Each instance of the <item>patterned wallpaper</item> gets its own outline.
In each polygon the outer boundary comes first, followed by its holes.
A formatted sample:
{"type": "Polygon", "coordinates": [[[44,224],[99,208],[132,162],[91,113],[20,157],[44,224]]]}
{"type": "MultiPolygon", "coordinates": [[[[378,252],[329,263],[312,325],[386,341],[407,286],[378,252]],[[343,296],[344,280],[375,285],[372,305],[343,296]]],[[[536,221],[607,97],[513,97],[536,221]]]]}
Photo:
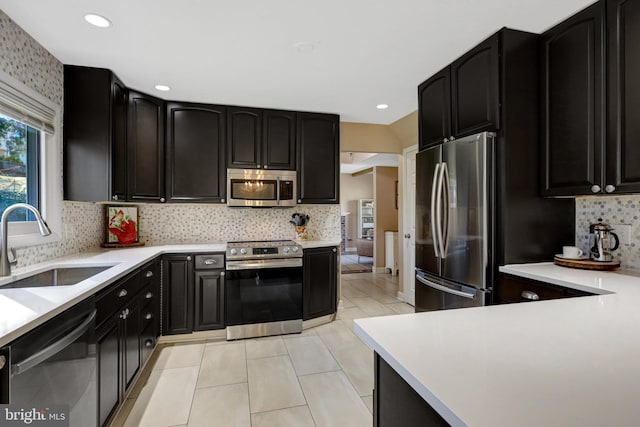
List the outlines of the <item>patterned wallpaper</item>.
{"type": "Polygon", "coordinates": [[[640,195],[592,196],[576,198],[576,245],[588,254],[589,246],[589,225],[601,219],[616,229],[616,224],[629,224],[631,228],[631,244],[621,244],[619,249],[613,252],[614,258],[621,260],[622,268],[640,270],[640,195]]]}

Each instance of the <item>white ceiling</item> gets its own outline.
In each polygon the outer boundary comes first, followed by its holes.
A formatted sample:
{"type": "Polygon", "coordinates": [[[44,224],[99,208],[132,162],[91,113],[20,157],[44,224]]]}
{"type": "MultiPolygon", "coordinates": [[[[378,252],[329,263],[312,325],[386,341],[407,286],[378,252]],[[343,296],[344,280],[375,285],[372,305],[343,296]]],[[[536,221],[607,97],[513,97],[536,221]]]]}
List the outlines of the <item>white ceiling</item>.
{"type": "Polygon", "coordinates": [[[349,174],[353,173],[377,166],[398,166],[398,161],[399,155],[395,154],[375,153],[359,153],[341,152],[340,161],[340,173],[345,173],[349,174]]]}
{"type": "Polygon", "coordinates": [[[388,124],[417,109],[417,84],[503,26],[535,32],[541,32],[587,5],[594,0],[238,0],[0,0],[0,8],[64,63],[110,68],[130,87],[168,99],[200,102],[338,113],[343,121],[388,124]],[[82,17],[89,12],[103,14],[114,23],[109,29],[101,29],[88,25],[82,17]],[[310,53],[298,53],[294,44],[311,41],[316,47],[310,53]],[[153,88],[160,83],[171,86],[171,92],[161,93],[153,88]],[[376,110],[378,103],[390,104],[388,110],[376,110]]]}

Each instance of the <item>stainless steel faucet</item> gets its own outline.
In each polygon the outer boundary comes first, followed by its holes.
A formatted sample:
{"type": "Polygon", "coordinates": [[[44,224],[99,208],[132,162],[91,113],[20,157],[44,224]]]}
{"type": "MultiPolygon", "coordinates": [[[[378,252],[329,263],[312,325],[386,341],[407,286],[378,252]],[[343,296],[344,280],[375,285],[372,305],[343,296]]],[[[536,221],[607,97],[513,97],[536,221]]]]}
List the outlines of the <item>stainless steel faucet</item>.
{"type": "Polygon", "coordinates": [[[34,214],[41,235],[46,236],[51,234],[51,231],[38,210],[32,205],[24,203],[16,203],[6,208],[3,213],[0,222],[2,228],[0,252],[0,277],[11,275],[11,265],[9,260],[8,235],[8,216],[14,211],[21,208],[26,209],[34,214]]]}

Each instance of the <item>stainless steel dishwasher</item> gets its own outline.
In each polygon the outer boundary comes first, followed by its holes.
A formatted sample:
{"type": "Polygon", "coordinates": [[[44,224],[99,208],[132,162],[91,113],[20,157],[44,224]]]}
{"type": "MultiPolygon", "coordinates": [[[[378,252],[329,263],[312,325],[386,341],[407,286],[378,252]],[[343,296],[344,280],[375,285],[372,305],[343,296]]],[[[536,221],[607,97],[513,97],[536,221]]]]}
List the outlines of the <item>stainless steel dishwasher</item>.
{"type": "Polygon", "coordinates": [[[0,404],[18,404],[26,408],[43,409],[45,405],[67,405],[69,410],[69,427],[95,427],[97,423],[96,350],[95,327],[95,299],[91,297],[60,314],[17,339],[7,346],[0,349],[0,404]]]}

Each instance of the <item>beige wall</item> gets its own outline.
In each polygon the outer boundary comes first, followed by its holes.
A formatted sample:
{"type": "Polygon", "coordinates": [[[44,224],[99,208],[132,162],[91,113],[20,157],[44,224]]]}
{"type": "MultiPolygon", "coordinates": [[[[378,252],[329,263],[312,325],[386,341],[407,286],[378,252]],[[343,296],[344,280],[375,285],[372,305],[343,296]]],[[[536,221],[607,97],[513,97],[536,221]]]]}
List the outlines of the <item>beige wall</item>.
{"type": "Polygon", "coordinates": [[[406,148],[418,143],[418,114],[417,110],[389,125],[391,130],[396,136],[400,143],[401,148],[406,148]]]}
{"type": "Polygon", "coordinates": [[[401,153],[402,148],[400,141],[396,135],[388,125],[371,124],[347,122],[340,122],[340,148],[342,152],[359,152],[382,153],[401,153]]]}
{"type": "Polygon", "coordinates": [[[355,248],[356,245],[355,240],[357,237],[357,216],[358,212],[357,207],[357,203],[358,199],[373,199],[373,173],[353,177],[351,174],[341,174],[340,180],[341,210],[342,213],[351,212],[347,217],[347,237],[346,248],[355,248]]]}
{"type": "Polygon", "coordinates": [[[374,173],[375,210],[374,217],[375,227],[374,250],[374,263],[376,268],[384,268],[385,263],[384,242],[384,231],[398,231],[398,210],[396,209],[395,202],[396,181],[398,180],[398,167],[374,167],[374,173]]]}

